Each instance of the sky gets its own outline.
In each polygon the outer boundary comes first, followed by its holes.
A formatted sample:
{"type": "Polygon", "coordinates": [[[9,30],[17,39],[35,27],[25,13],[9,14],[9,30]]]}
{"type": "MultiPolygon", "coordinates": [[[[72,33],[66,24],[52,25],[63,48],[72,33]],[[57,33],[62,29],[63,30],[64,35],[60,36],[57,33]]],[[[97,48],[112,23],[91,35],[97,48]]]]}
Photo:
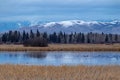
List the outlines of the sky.
{"type": "Polygon", "coordinates": [[[120,20],[120,0],[0,0],[0,21],[22,21],[27,20],[35,22],[36,21],[54,21],[71,20],[89,20],[87,21],[96,20],[120,20]]]}

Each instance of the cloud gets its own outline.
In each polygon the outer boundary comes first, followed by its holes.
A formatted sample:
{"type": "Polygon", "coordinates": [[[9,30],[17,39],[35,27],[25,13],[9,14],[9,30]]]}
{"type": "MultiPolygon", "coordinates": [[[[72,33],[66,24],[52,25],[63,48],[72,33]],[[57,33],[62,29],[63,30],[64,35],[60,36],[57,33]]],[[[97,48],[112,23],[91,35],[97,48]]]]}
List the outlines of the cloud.
{"type": "Polygon", "coordinates": [[[100,16],[102,17],[100,18],[117,18],[119,16],[120,10],[120,0],[18,0],[0,0],[0,16],[1,20],[29,20],[27,19],[31,20],[35,19],[35,21],[39,19],[53,19],[54,17],[54,20],[63,18],[64,20],[67,16],[67,19],[75,19],[79,17],[80,18],[84,18],[88,17],[88,19],[92,19],[90,17],[96,18],[100,16]]]}
{"type": "Polygon", "coordinates": [[[0,6],[4,6],[5,7],[9,6],[10,7],[14,6],[29,7],[33,5],[34,6],[49,6],[47,7],[51,6],[55,6],[53,5],[58,6],[56,5],[60,6],[59,5],[69,6],[74,5],[72,6],[79,5],[83,5],[87,6],[92,5],[101,5],[99,6],[105,5],[109,6],[110,5],[119,5],[120,4],[120,0],[18,0],[20,1],[16,0],[2,0],[4,1],[0,1],[0,6]]]}

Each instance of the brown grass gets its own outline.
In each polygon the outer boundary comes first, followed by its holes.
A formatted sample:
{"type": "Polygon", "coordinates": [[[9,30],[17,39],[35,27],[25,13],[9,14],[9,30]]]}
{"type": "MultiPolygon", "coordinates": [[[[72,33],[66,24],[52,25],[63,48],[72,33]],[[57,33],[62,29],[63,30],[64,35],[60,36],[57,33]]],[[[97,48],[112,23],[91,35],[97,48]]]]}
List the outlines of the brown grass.
{"type": "Polygon", "coordinates": [[[25,47],[22,45],[0,45],[0,51],[120,51],[120,44],[113,44],[109,45],[103,44],[49,44],[49,47],[25,47]]]}
{"type": "Polygon", "coordinates": [[[61,66],[57,67],[53,66],[30,66],[14,65],[0,65],[0,80],[120,80],[120,66],[90,66],[92,67],[84,66],[61,66]]]}

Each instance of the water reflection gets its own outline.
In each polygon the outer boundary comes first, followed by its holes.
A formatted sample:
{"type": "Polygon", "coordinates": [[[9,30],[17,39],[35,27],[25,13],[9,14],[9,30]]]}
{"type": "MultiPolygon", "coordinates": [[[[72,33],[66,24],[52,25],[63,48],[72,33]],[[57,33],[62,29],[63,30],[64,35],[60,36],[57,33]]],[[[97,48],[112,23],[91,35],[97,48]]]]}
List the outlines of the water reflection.
{"type": "Polygon", "coordinates": [[[26,57],[35,58],[40,59],[45,58],[47,56],[46,52],[30,52],[23,55],[26,57]]]}
{"type": "Polygon", "coordinates": [[[9,53],[11,54],[6,54],[5,56],[9,55],[7,56],[11,57],[18,57],[20,55],[15,53],[16,54],[9,53]]]}
{"type": "Polygon", "coordinates": [[[120,52],[72,52],[58,51],[54,52],[50,51],[52,52],[0,52],[0,64],[17,64],[32,65],[53,65],[57,66],[62,65],[120,65],[120,52]]]}

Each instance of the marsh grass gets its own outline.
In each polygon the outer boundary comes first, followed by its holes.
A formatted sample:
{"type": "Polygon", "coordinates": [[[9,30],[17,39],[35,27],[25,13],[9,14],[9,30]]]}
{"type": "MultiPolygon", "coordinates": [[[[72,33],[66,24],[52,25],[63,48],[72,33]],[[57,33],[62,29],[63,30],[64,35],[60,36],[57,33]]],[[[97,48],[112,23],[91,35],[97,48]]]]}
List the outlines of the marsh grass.
{"type": "Polygon", "coordinates": [[[120,66],[33,66],[11,65],[0,65],[0,80],[120,80],[120,66]]]}
{"type": "Polygon", "coordinates": [[[48,47],[25,47],[22,45],[0,45],[0,51],[120,51],[120,44],[112,44],[108,45],[104,44],[49,44],[48,47]]]}

